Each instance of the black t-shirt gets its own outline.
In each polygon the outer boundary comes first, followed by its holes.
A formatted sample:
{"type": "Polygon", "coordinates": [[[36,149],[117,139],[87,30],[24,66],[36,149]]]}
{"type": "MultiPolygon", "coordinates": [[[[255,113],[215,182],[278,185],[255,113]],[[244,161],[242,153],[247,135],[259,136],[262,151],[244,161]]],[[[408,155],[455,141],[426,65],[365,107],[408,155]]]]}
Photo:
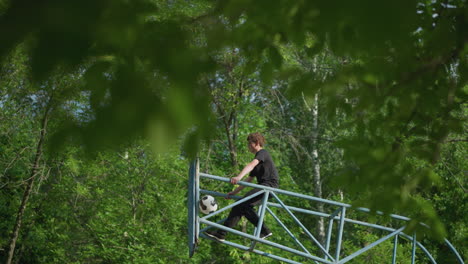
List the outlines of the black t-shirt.
{"type": "Polygon", "coordinates": [[[272,187],[276,188],[279,187],[279,178],[278,173],[271,157],[267,150],[262,149],[255,154],[255,159],[259,160],[259,164],[248,174],[252,177],[256,176],[258,184],[272,187]]]}

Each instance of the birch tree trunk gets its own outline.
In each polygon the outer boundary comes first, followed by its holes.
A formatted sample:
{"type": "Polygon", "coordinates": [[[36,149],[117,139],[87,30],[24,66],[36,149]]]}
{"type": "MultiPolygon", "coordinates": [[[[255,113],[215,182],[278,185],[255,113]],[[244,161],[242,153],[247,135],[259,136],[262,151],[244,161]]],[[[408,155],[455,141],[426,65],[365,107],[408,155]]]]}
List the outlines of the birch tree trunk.
{"type": "Polygon", "coordinates": [[[47,107],[42,120],[41,124],[41,128],[40,135],[36,150],[34,161],[31,170],[30,177],[26,181],[26,186],[25,190],[23,194],[22,201],[18,211],[15,223],[11,237],[9,246],[9,250],[7,259],[6,264],[11,264],[13,259],[16,244],[21,227],[25,210],[27,205],[28,200],[31,194],[34,182],[35,179],[39,171],[39,164],[43,151],[43,144],[45,139],[48,120],[51,107],[51,100],[50,100],[47,107]]]}
{"type": "MultiPolygon", "coordinates": [[[[312,109],[313,120],[312,145],[313,170],[314,197],[322,198],[322,184],[320,170],[320,163],[318,150],[317,139],[319,134],[318,127],[318,102],[319,98],[317,93],[314,98],[314,105],[312,109]]],[[[321,216],[317,223],[317,231],[320,242],[324,245],[325,241],[325,227],[324,220],[321,216]]],[[[321,212],[324,210],[323,203],[317,203],[317,210],[321,212]]]]}

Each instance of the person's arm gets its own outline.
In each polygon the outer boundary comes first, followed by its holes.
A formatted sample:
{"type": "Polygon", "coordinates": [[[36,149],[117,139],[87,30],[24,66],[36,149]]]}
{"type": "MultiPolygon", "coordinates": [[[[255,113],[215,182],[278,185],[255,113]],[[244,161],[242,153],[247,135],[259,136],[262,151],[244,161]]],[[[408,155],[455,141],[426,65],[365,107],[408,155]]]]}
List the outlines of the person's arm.
{"type": "MultiPolygon", "coordinates": [[[[230,196],[235,195],[241,191],[241,190],[245,188],[245,186],[241,186],[243,185],[239,186],[234,190],[228,193],[226,198],[229,199],[230,199],[230,196]]],[[[245,181],[248,182],[252,182],[254,178],[255,177],[248,176],[250,177],[247,177],[245,181]]]]}
{"type": "Polygon", "coordinates": [[[243,177],[252,171],[255,167],[256,166],[260,163],[260,161],[256,159],[253,160],[243,168],[241,172],[235,177],[231,178],[231,182],[232,184],[236,184],[240,181],[241,181],[243,177]]]}

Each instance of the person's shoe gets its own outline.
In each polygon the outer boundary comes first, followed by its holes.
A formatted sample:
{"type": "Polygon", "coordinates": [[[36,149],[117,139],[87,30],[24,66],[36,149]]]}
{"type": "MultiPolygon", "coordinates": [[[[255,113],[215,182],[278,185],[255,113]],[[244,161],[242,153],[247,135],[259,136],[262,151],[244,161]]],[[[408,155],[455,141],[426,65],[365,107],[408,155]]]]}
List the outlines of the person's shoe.
{"type": "Polygon", "coordinates": [[[225,236],[221,234],[216,231],[209,231],[205,232],[206,235],[219,241],[225,241],[225,236]]]}
{"type": "Polygon", "coordinates": [[[272,232],[270,232],[266,234],[260,234],[260,238],[263,239],[265,239],[271,236],[272,236],[272,232]]]}

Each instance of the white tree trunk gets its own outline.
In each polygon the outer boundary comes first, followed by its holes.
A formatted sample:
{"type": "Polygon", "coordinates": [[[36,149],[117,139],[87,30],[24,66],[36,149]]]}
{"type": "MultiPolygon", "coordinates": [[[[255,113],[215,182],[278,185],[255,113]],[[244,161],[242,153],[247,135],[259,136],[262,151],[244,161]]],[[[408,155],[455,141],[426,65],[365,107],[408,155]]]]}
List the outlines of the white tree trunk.
{"type": "MultiPolygon", "coordinates": [[[[317,92],[314,99],[314,105],[312,109],[313,121],[312,146],[313,170],[314,195],[319,198],[322,198],[322,184],[320,170],[320,163],[318,150],[317,139],[319,134],[318,127],[318,102],[319,98],[317,92]]],[[[325,239],[325,224],[323,218],[319,218],[317,225],[317,231],[320,242],[324,245],[325,239]]],[[[317,211],[323,212],[324,208],[322,203],[317,203],[317,211]]]]}

